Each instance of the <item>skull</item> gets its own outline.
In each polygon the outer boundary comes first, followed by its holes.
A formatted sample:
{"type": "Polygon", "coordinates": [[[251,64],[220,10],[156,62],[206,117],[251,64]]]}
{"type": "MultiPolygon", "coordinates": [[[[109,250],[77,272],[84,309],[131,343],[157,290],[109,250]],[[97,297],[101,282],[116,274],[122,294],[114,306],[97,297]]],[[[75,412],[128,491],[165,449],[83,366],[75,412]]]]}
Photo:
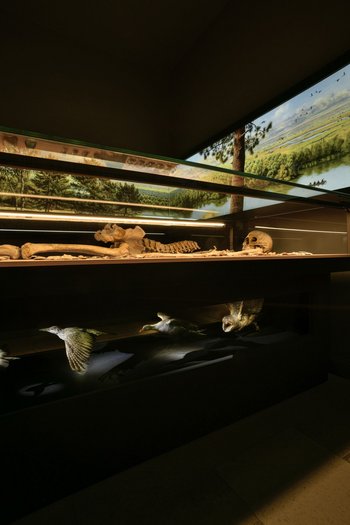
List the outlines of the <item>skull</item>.
{"type": "Polygon", "coordinates": [[[272,237],[271,239],[270,235],[262,231],[256,230],[252,230],[254,231],[249,232],[244,241],[242,246],[242,250],[252,250],[257,248],[261,248],[265,254],[271,251],[273,244],[272,237]]]}

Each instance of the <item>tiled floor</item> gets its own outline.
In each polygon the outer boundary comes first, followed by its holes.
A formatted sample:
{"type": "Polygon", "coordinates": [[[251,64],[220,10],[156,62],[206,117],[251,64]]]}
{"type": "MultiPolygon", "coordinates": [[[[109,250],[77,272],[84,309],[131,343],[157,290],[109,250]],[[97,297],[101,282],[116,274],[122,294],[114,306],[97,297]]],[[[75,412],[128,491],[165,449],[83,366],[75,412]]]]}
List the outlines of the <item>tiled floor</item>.
{"type": "Polygon", "coordinates": [[[64,499],[17,522],[16,525],[75,525],[83,523],[87,525],[198,525],[350,525],[350,381],[331,376],[328,382],[304,393],[173,451],[145,463],[64,499]]]}

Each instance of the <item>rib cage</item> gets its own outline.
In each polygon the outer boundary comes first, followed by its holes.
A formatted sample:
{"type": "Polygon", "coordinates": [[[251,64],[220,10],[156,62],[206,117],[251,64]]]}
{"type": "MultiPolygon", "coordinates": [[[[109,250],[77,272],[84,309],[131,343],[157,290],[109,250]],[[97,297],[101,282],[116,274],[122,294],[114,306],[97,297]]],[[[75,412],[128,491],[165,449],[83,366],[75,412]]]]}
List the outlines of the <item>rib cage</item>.
{"type": "Polygon", "coordinates": [[[181,253],[190,253],[200,249],[199,245],[194,241],[181,241],[167,244],[163,244],[157,241],[146,238],[143,239],[144,247],[146,252],[169,253],[174,253],[172,254],[181,253]]]}

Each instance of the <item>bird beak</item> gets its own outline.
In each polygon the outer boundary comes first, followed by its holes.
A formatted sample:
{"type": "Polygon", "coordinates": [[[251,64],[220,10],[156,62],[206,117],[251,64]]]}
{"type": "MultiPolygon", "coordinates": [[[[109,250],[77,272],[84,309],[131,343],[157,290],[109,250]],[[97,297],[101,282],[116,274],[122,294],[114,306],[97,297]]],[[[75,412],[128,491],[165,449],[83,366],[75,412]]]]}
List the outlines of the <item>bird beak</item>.
{"type": "Polygon", "coordinates": [[[39,331],[48,332],[50,332],[49,328],[41,328],[43,329],[39,329],[39,331]]]}

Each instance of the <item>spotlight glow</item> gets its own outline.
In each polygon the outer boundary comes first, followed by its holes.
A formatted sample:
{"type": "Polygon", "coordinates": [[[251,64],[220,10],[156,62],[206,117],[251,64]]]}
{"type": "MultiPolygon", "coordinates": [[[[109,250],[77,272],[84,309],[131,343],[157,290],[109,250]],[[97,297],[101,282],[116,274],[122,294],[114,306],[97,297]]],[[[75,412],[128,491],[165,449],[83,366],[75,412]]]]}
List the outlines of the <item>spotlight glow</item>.
{"type": "Polygon", "coordinates": [[[145,225],[154,225],[163,226],[201,228],[221,228],[225,226],[225,223],[220,222],[188,221],[180,220],[150,219],[103,216],[91,216],[77,215],[57,214],[18,212],[10,212],[0,211],[0,219],[32,220],[43,221],[63,221],[67,222],[104,223],[134,224],[145,225]]]}

